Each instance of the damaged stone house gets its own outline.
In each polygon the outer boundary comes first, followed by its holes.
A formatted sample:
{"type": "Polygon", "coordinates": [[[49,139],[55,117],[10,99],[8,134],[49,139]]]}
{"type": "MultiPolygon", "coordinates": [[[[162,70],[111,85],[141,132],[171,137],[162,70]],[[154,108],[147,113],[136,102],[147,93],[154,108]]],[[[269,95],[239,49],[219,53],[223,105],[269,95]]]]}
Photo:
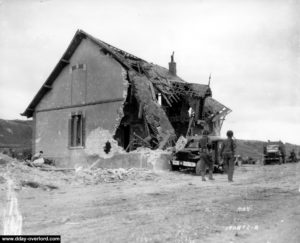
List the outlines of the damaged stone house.
{"type": "Polygon", "coordinates": [[[155,65],[95,38],[82,30],[78,30],[72,40],[67,49],[47,79],[22,115],[33,119],[33,152],[43,150],[46,157],[53,159],[57,162],[72,163],[79,160],[93,161],[98,158],[105,158],[118,151],[132,151],[139,147],[148,147],[152,149],[164,149],[174,144],[180,135],[189,136],[200,134],[203,129],[208,129],[212,135],[219,135],[223,120],[230,110],[214,99],[209,85],[190,83],[186,82],[176,75],[176,64],[172,54],[168,69],[155,65]]]}

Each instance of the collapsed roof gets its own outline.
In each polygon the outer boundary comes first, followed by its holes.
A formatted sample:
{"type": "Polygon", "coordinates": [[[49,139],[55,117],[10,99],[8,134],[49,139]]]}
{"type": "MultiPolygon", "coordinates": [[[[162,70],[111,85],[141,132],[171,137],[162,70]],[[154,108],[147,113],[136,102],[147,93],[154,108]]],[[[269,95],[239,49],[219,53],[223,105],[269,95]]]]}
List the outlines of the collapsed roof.
{"type": "Polygon", "coordinates": [[[127,70],[128,74],[129,82],[132,87],[135,97],[139,104],[139,109],[150,129],[158,138],[161,148],[176,137],[172,121],[178,121],[187,122],[188,126],[187,130],[199,120],[213,123],[224,119],[231,110],[212,98],[212,93],[209,85],[193,83],[188,83],[169,70],[160,66],[153,64],[93,37],[82,30],[78,30],[67,49],[45,82],[22,115],[28,117],[32,117],[36,107],[46,93],[50,91],[52,85],[64,67],[68,65],[70,59],[82,40],[87,38],[99,46],[102,52],[111,56],[123,66],[127,70]],[[193,111],[193,123],[191,120],[191,116],[186,113],[191,107],[193,111]],[[163,99],[163,105],[158,103],[158,95],[163,99]],[[175,117],[174,112],[182,113],[180,117],[175,117]],[[176,109],[179,105],[184,107],[183,111],[176,109]],[[171,120],[170,114],[173,116],[171,120]]]}

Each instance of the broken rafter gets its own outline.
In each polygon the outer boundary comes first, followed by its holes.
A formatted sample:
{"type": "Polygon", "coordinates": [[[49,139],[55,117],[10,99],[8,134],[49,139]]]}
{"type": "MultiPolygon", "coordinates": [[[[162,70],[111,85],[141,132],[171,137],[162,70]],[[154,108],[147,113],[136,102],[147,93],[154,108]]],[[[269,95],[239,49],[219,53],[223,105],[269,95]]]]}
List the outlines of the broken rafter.
{"type": "Polygon", "coordinates": [[[176,102],[178,102],[178,101],[174,95],[172,94],[170,94],[170,98],[176,102]]]}
{"type": "Polygon", "coordinates": [[[139,106],[138,118],[141,119],[142,119],[143,113],[143,103],[140,103],[139,106]]]}
{"type": "Polygon", "coordinates": [[[147,139],[144,139],[136,134],[137,133],[133,133],[133,138],[125,150],[126,151],[134,149],[134,145],[136,147],[144,146],[149,147],[151,147],[151,146],[148,141],[145,140],[147,139]]]}
{"type": "Polygon", "coordinates": [[[147,136],[150,136],[150,132],[149,127],[145,118],[144,116],[144,124],[147,134],[147,136]]]}
{"type": "Polygon", "coordinates": [[[118,62],[129,70],[132,70],[131,66],[127,64],[126,59],[124,57],[117,53],[112,51],[110,48],[111,47],[105,46],[103,44],[103,50],[99,50],[102,51],[104,50],[105,51],[107,52],[115,58],[118,62]]]}
{"type": "Polygon", "coordinates": [[[138,72],[141,74],[142,72],[141,73],[141,68],[139,63],[137,63],[138,72]]]}
{"type": "Polygon", "coordinates": [[[180,101],[180,97],[175,93],[171,94],[179,101],[180,101]]]}
{"type": "Polygon", "coordinates": [[[154,88],[152,83],[150,80],[149,84],[152,96],[153,100],[156,101],[156,96],[154,88]]]}
{"type": "Polygon", "coordinates": [[[229,109],[225,109],[221,111],[212,118],[213,123],[214,122],[220,119],[222,119],[222,117],[224,117],[231,111],[229,109]]]}
{"type": "Polygon", "coordinates": [[[194,117],[190,117],[189,125],[187,131],[186,136],[188,136],[190,132],[192,125],[194,121],[194,117]]]}
{"type": "Polygon", "coordinates": [[[155,86],[155,87],[161,94],[170,95],[171,95],[170,92],[170,91],[163,90],[163,89],[158,86],[155,86]]]}
{"type": "MultiPolygon", "coordinates": [[[[202,94],[201,94],[200,90],[195,89],[190,83],[186,83],[172,82],[172,90],[174,90],[174,93],[177,94],[186,95],[194,97],[201,97],[204,95],[202,94]]],[[[203,90],[202,93],[204,92],[203,90]]],[[[197,85],[196,87],[198,87],[197,85]]]]}
{"type": "MultiPolygon", "coordinates": [[[[169,99],[170,103],[173,103],[174,101],[171,95],[169,94],[165,96],[169,99]]],[[[175,100],[175,102],[176,102],[176,101],[175,100]]]]}
{"type": "Polygon", "coordinates": [[[170,98],[171,101],[177,103],[178,101],[173,94],[169,94],[170,98]]]}
{"type": "Polygon", "coordinates": [[[162,93],[162,95],[164,99],[168,104],[171,108],[172,106],[172,105],[168,98],[165,96],[166,95],[162,93]]]}
{"type": "Polygon", "coordinates": [[[146,139],[144,139],[135,133],[133,133],[133,137],[134,136],[139,139],[142,143],[144,143],[148,145],[151,145],[146,141],[144,140],[146,139]]]}

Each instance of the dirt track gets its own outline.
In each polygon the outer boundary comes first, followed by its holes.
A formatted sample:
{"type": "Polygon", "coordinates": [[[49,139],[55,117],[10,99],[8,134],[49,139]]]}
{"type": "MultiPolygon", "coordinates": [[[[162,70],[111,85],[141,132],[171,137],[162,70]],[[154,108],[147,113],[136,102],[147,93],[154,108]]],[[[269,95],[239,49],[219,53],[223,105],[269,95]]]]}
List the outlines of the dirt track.
{"type": "MultiPolygon", "coordinates": [[[[300,164],[286,164],[269,166],[245,165],[236,169],[234,177],[235,183],[229,184],[226,179],[226,175],[215,174],[216,181],[201,182],[200,177],[188,173],[174,172],[157,172],[142,180],[130,180],[114,183],[104,183],[96,185],[76,184],[68,183],[68,175],[55,172],[52,183],[60,188],[49,191],[38,188],[24,187],[17,193],[21,212],[23,217],[23,234],[57,234],[62,235],[62,242],[300,242],[300,206],[299,202],[300,170],[300,164]]],[[[5,204],[5,184],[2,180],[1,189],[1,206],[5,204]]]]}

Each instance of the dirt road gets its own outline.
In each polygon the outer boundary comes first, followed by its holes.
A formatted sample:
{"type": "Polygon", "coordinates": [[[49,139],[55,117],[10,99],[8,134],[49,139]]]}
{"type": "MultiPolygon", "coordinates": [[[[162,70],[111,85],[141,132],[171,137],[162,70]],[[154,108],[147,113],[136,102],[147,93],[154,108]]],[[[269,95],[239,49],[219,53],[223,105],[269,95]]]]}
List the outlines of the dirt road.
{"type": "MultiPolygon", "coordinates": [[[[67,174],[52,172],[51,183],[57,185],[58,189],[47,189],[26,187],[16,188],[20,210],[23,218],[22,234],[58,234],[62,236],[62,242],[266,242],[300,242],[300,187],[300,164],[286,164],[269,166],[247,165],[236,168],[234,177],[235,183],[228,184],[226,175],[215,174],[215,181],[202,182],[199,177],[190,173],[174,172],[158,172],[152,173],[142,179],[128,180],[115,183],[100,183],[96,185],[87,183],[70,183],[71,177],[67,174]]],[[[5,204],[5,184],[2,179],[1,188],[1,206],[5,204]]]]}

